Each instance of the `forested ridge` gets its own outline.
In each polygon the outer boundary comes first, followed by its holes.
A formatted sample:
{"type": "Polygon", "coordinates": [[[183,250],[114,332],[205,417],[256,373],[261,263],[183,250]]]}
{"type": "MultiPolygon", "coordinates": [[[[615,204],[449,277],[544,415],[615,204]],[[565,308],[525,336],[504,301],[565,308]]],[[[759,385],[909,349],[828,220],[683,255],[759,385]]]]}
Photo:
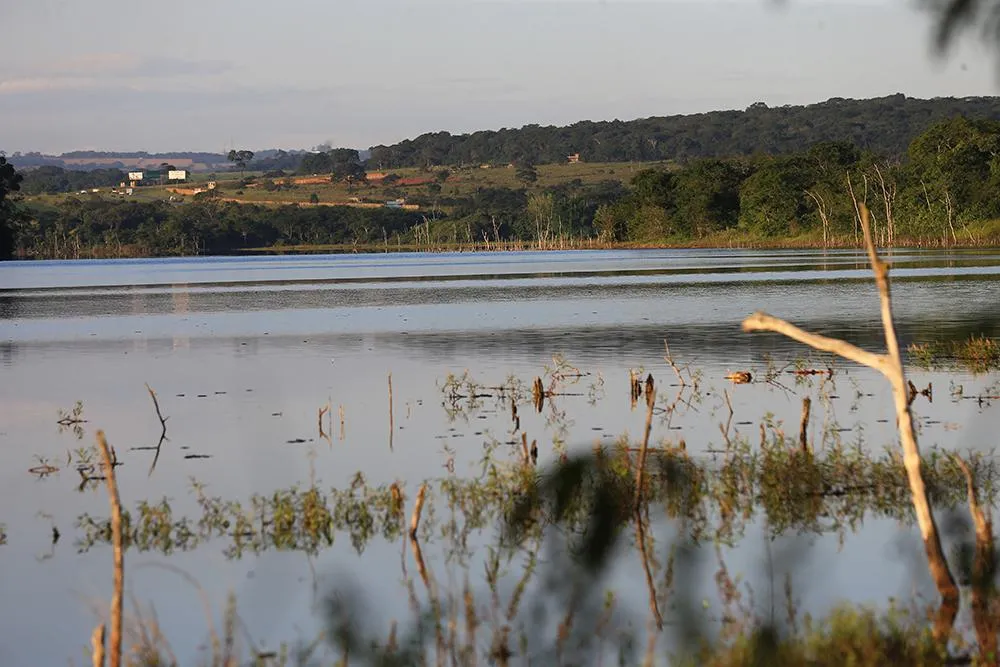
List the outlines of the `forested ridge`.
{"type": "Polygon", "coordinates": [[[564,162],[568,155],[577,153],[588,162],[611,162],[677,160],[801,152],[821,141],[848,141],[862,149],[890,157],[901,157],[915,137],[936,121],[960,115],[971,118],[1000,120],[1000,97],[981,97],[920,99],[898,95],[861,100],[836,98],[812,105],[771,107],[759,102],[742,111],[720,111],[623,121],[583,121],[564,127],[529,125],[520,128],[452,135],[447,132],[430,133],[389,146],[372,146],[369,166],[384,169],[414,166],[522,162],[540,164],[564,162]]]}
{"type": "MultiPolygon", "coordinates": [[[[502,164],[524,162],[540,164],[565,162],[567,155],[579,153],[586,162],[638,162],[668,160],[684,161],[705,157],[724,157],[801,152],[820,141],[848,141],[865,150],[892,157],[902,157],[912,139],[936,121],[960,115],[971,118],[1000,120],[1000,96],[920,99],[898,95],[867,99],[834,98],[810,105],[771,107],[759,102],[744,110],[725,110],[622,121],[582,121],[563,127],[533,125],[455,135],[445,132],[431,132],[395,144],[371,146],[367,166],[371,169],[491,163],[502,164]]],[[[75,151],[56,156],[17,152],[9,158],[21,168],[53,166],[77,169],[125,169],[123,164],[106,162],[115,158],[138,158],[155,159],[188,158],[204,163],[225,163],[225,154],[184,151],[170,153],[75,151]],[[62,163],[64,158],[77,161],[72,165],[62,163]],[[90,157],[92,164],[79,164],[90,157]]],[[[255,168],[262,169],[297,170],[313,152],[330,152],[331,146],[321,146],[312,151],[256,150],[255,168]]]]}

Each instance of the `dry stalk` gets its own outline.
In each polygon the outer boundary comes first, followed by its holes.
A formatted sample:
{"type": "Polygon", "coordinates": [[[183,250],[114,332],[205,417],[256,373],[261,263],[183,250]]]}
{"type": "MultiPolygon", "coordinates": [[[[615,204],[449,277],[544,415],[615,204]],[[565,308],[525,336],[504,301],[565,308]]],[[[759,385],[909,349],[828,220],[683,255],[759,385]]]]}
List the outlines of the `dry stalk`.
{"type": "Polygon", "coordinates": [[[477,637],[477,633],[479,622],[476,610],[475,600],[467,577],[466,577],[463,595],[463,599],[465,607],[466,629],[466,644],[473,649],[468,652],[467,658],[473,667],[476,665],[476,653],[475,648],[478,644],[477,637]]]}
{"type": "Polygon", "coordinates": [[[416,539],[418,529],[423,505],[425,500],[426,489],[427,485],[425,483],[420,486],[418,491],[413,512],[411,517],[410,528],[410,535],[411,539],[416,539]]]}
{"type": "Polygon", "coordinates": [[[664,358],[674,371],[679,383],[681,387],[685,387],[686,383],[671,354],[667,340],[664,339],[665,354],[664,358]]]}
{"type": "Polygon", "coordinates": [[[734,412],[728,390],[723,389],[723,393],[728,412],[728,417],[725,426],[719,423],[720,432],[722,433],[726,446],[727,450],[732,448],[729,432],[731,427],[732,420],[734,416],[734,412]]]}
{"type": "MultiPolygon", "coordinates": [[[[882,321],[887,349],[886,354],[877,354],[863,350],[844,341],[809,333],[785,321],[760,312],[755,313],[744,320],[742,327],[744,331],[769,331],[779,333],[819,350],[833,353],[879,371],[891,384],[904,460],[914,507],[928,559],[929,569],[942,600],[942,612],[953,607],[957,610],[959,592],[945,557],[921,469],[921,459],[908,402],[908,386],[901,360],[893,318],[887,265],[879,258],[871,232],[868,208],[863,204],[859,204],[861,221],[868,253],[880,297],[882,321]]],[[[936,639],[942,641],[946,628],[939,626],[935,628],[936,639]]]]}
{"type": "Polygon", "coordinates": [[[808,428],[810,416],[811,404],[811,399],[808,397],[804,397],[803,401],[800,428],[799,440],[800,448],[803,453],[807,453],[809,451],[808,444],[808,428]]]}
{"type": "MultiPolygon", "coordinates": [[[[96,438],[103,457],[106,484],[108,489],[111,513],[111,521],[114,567],[114,593],[110,607],[110,667],[120,667],[122,658],[122,612],[124,588],[124,550],[122,524],[122,514],[118,487],[115,476],[115,462],[102,429],[96,432],[96,438]]],[[[103,626],[101,626],[101,653],[103,653],[103,626]]],[[[103,665],[103,654],[99,663],[103,665]]]]}
{"type": "Polygon", "coordinates": [[[330,412],[330,405],[329,403],[325,406],[320,408],[318,412],[318,437],[328,442],[332,447],[332,441],[330,437],[326,432],[324,428],[323,421],[324,415],[328,415],[330,412]]]}
{"type": "Polygon", "coordinates": [[[655,401],[649,401],[644,431],[644,436],[639,455],[639,459],[635,476],[636,480],[636,486],[634,494],[634,508],[637,509],[641,506],[641,499],[644,480],[644,470],[647,457],[649,440],[651,431],[653,412],[655,401]]]}
{"type": "Polygon", "coordinates": [[[389,412],[389,448],[391,452],[393,449],[394,422],[393,407],[393,398],[392,381],[391,372],[388,375],[388,390],[389,412]]]}
{"type": "Polygon", "coordinates": [[[104,667],[105,649],[105,624],[100,624],[94,630],[91,638],[92,652],[92,667],[104,667]]]}
{"type": "Polygon", "coordinates": [[[662,616],[659,609],[647,551],[644,523],[642,515],[642,495],[644,480],[644,469],[647,457],[649,440],[651,429],[653,412],[655,401],[655,389],[648,401],[648,408],[643,441],[639,456],[639,460],[636,475],[636,485],[634,503],[634,510],[636,526],[636,535],[637,545],[640,551],[644,573],[648,588],[650,609],[655,619],[658,630],[662,630],[663,624],[662,616]]]}
{"type": "Polygon", "coordinates": [[[138,569],[151,567],[165,570],[176,574],[188,582],[196,591],[200,599],[208,628],[213,651],[214,664],[219,664],[222,653],[222,645],[213,619],[212,606],[208,594],[193,576],[178,566],[163,562],[146,562],[134,566],[138,569]]]}
{"type": "Polygon", "coordinates": [[[345,417],[344,408],[342,404],[339,407],[340,429],[339,438],[342,442],[345,438],[345,417]]]}
{"type": "MultiPolygon", "coordinates": [[[[411,532],[409,540],[419,574],[426,588],[434,616],[438,664],[442,666],[445,656],[445,644],[441,619],[441,607],[436,588],[429,575],[419,542],[414,528],[411,532]]],[[[419,519],[419,509],[422,505],[424,486],[421,486],[417,499],[417,504],[414,514],[415,519],[419,519]]]]}

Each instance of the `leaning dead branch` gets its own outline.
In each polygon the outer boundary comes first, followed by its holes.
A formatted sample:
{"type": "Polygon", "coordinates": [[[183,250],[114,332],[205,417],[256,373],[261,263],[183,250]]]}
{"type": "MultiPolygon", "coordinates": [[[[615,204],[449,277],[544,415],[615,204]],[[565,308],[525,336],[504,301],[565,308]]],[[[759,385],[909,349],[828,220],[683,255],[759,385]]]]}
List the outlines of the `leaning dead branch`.
{"type": "MultiPolygon", "coordinates": [[[[109,663],[111,667],[119,667],[122,659],[122,610],[124,586],[124,551],[122,521],[122,513],[118,488],[115,476],[115,462],[102,429],[96,432],[96,438],[103,457],[105,472],[105,478],[108,489],[110,504],[114,567],[114,592],[110,608],[110,658],[109,663]]],[[[96,638],[100,635],[100,654],[104,653],[103,640],[103,631],[99,634],[95,629],[94,638],[94,651],[93,664],[103,664],[103,655],[100,663],[97,662],[98,645],[96,638]]]]}
{"type": "Polygon", "coordinates": [[[152,400],[156,414],[161,426],[161,432],[160,437],[155,448],[155,454],[149,470],[148,475],[151,476],[157,464],[161,451],[163,443],[168,440],[166,422],[169,417],[164,417],[161,412],[156,393],[150,387],[147,382],[145,386],[152,400]]]}
{"type": "MultiPolygon", "coordinates": [[[[887,351],[884,355],[872,353],[843,341],[807,332],[783,320],[758,312],[745,319],[741,327],[745,332],[766,331],[779,333],[819,350],[834,353],[878,371],[890,382],[892,390],[904,460],[914,508],[928,558],[929,568],[942,600],[942,608],[957,608],[959,592],[945,557],[921,469],[921,460],[908,400],[908,386],[902,363],[893,319],[890,288],[887,265],[879,258],[872,235],[868,208],[863,204],[859,204],[860,218],[868,254],[880,296],[881,314],[887,351]]],[[[943,639],[942,628],[938,627],[935,632],[938,639],[943,639]]]]}
{"type": "Polygon", "coordinates": [[[667,340],[665,338],[664,343],[665,352],[664,357],[665,361],[670,365],[676,376],[681,387],[686,386],[686,382],[683,377],[671,354],[667,340]]]}
{"type": "Polygon", "coordinates": [[[157,395],[146,382],[145,386],[152,400],[157,417],[161,425],[161,441],[165,439],[167,433],[166,422],[168,418],[163,416],[159,406],[157,396],[157,395]]]}

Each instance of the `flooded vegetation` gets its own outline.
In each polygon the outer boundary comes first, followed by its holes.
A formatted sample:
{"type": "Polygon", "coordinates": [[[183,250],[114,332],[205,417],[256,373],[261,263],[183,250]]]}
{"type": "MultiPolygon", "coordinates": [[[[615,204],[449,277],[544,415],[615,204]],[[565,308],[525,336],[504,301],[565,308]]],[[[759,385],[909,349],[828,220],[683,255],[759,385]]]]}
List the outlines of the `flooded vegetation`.
{"type": "Polygon", "coordinates": [[[981,335],[974,335],[967,339],[955,341],[941,341],[926,343],[913,343],[907,351],[916,364],[924,368],[961,367],[977,373],[985,373],[1000,369],[1000,345],[992,338],[981,335]]]}
{"type": "MultiPolygon", "coordinates": [[[[884,348],[877,298],[861,256],[791,253],[765,261],[760,254],[671,252],[527,254],[504,259],[479,278],[460,256],[412,258],[280,258],[150,262],[143,285],[130,285],[128,262],[65,269],[3,292],[3,465],[10,502],[0,517],[0,556],[23,574],[4,583],[6,597],[33,594],[29,608],[3,605],[2,621],[31,637],[42,620],[57,618],[65,636],[19,653],[58,661],[87,654],[94,625],[108,624],[114,553],[124,562],[121,643],[130,664],[582,664],[598,653],[610,664],[840,664],[851,654],[858,665],[989,663],[992,571],[990,511],[997,503],[999,466],[993,450],[1000,382],[994,367],[932,362],[967,347],[988,351],[1000,324],[991,254],[916,253],[898,256],[893,285],[900,339],[910,377],[904,396],[921,444],[919,469],[961,605],[945,610],[928,568],[889,384],[872,370],[769,333],[743,334],[739,326],[757,307],[872,350],[884,348]],[[120,522],[109,508],[108,483],[113,477],[121,502],[120,522]],[[339,269],[369,275],[364,281],[336,282],[339,269]],[[286,276],[259,280],[258,261],[286,276]],[[926,340],[947,341],[925,358],[926,340]],[[107,435],[106,458],[95,433],[107,435]]],[[[114,650],[114,623],[100,645],[114,650]]]]}

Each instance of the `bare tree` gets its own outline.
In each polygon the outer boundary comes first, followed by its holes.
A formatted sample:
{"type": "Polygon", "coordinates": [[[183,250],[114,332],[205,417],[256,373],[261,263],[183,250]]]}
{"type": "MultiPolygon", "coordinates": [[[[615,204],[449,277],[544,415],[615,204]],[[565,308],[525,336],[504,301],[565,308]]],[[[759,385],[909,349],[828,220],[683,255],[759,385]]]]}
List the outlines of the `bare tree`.
{"type": "Polygon", "coordinates": [[[907,381],[903,367],[893,318],[887,265],[879,258],[871,228],[869,211],[863,203],[859,205],[860,221],[869,257],[880,296],[882,321],[887,351],[883,355],[869,352],[844,341],[807,332],[785,321],[761,312],[755,313],[744,320],[742,327],[746,332],[763,331],[777,332],[819,350],[833,353],[876,370],[889,380],[892,390],[904,460],[914,508],[928,559],[929,569],[943,602],[935,628],[935,635],[941,641],[950,629],[957,613],[959,592],[944,554],[921,469],[921,459],[909,404],[907,381]]]}

